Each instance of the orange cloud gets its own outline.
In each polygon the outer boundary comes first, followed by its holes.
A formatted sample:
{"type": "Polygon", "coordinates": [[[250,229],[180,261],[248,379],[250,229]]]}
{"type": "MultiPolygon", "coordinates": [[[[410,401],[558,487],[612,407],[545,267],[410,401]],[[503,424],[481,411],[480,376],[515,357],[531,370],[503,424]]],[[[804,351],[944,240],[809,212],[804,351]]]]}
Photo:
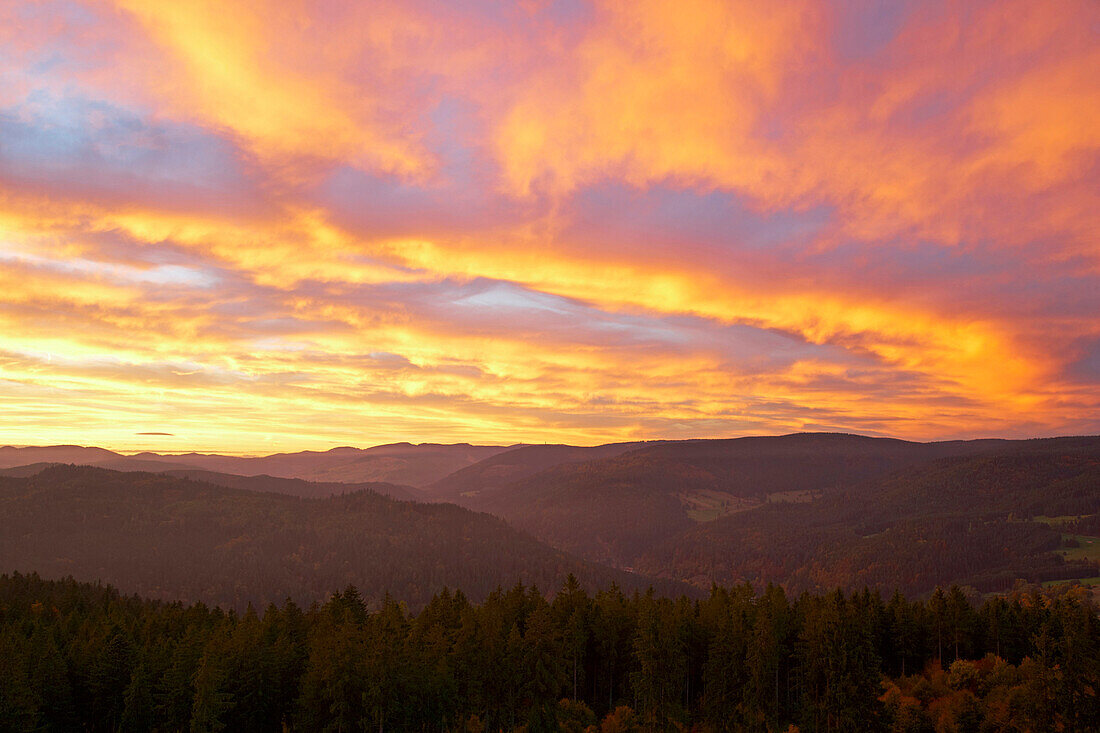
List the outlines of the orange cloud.
{"type": "Polygon", "coordinates": [[[602,4],[590,32],[562,65],[548,64],[547,70],[526,81],[518,98],[501,122],[496,141],[507,184],[519,194],[530,194],[535,185],[563,192],[604,177],[621,177],[638,187],[668,178],[690,185],[753,188],[777,172],[776,152],[753,140],[764,106],[778,97],[786,77],[808,58],[807,43],[818,15],[809,3],[785,4],[780,10],[749,2],[726,3],[705,0],[674,5],[656,2],[602,4]]]}
{"type": "Polygon", "coordinates": [[[284,3],[276,7],[252,2],[154,2],[121,0],[118,5],[138,18],[167,56],[152,90],[164,111],[229,131],[263,159],[279,164],[305,157],[340,160],[406,176],[421,174],[432,166],[432,155],[408,132],[406,104],[349,84],[338,73],[351,63],[378,63],[379,55],[393,52],[394,35],[420,33],[417,19],[395,6],[372,8],[370,13],[351,13],[342,35],[353,32],[358,45],[341,49],[339,39],[311,34],[308,3],[284,3]],[[311,60],[318,57],[331,66],[318,70],[311,60]]]}
{"type": "Polygon", "coordinates": [[[765,210],[823,199],[841,208],[842,234],[871,240],[901,236],[928,238],[947,245],[992,231],[1010,243],[1056,231],[1095,256],[1085,230],[1097,203],[1096,187],[1085,185],[1100,149],[1095,123],[1100,97],[1100,61],[1090,29],[1098,14],[1095,3],[1072,3],[1039,9],[1029,2],[976,8],[955,5],[918,14],[882,54],[856,64],[840,62],[830,48],[834,20],[820,4],[785,4],[781,13],[754,3],[700,3],[603,3],[593,26],[569,58],[528,80],[497,128],[496,145],[508,188],[521,196],[538,189],[561,194],[604,179],[622,179],[640,188],[664,181],[687,188],[728,189],[752,197],[765,210]],[[1066,202],[1049,214],[1026,206],[1025,199],[1055,188],[1066,202]],[[992,195],[1004,196],[1014,206],[989,212],[982,203],[992,195]],[[1025,217],[1013,210],[1023,203],[1025,217]]]}
{"type": "Polygon", "coordinates": [[[359,6],[230,2],[93,4],[94,28],[77,33],[59,7],[52,18],[17,15],[21,33],[0,33],[0,49],[20,61],[0,70],[15,81],[0,103],[0,407],[10,417],[0,442],[80,442],[93,431],[111,446],[141,448],[133,433],[153,423],[202,449],[251,451],[399,440],[552,440],[578,442],[837,429],[919,438],[1094,431],[1100,403],[1097,222],[1097,54],[1089,30],[1095,4],[918,8],[853,55],[838,48],[843,10],[824,3],[600,3],[569,12],[549,5],[517,10],[420,2],[359,6]],[[602,226],[601,214],[637,227],[602,226]],[[613,186],[640,194],[609,199],[613,186]],[[37,64],[39,51],[63,60],[37,64]]]}

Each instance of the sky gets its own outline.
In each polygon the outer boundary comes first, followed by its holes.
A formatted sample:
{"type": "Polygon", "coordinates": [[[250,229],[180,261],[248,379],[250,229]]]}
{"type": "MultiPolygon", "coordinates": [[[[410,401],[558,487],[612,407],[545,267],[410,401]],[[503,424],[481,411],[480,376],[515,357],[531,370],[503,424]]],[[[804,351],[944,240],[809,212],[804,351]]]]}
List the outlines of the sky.
{"type": "Polygon", "coordinates": [[[98,444],[112,449],[257,453],[391,442],[570,443],[839,431],[922,440],[1100,433],[1100,2],[921,2],[470,0],[464,2],[311,0],[0,2],[0,444],[98,444]]]}

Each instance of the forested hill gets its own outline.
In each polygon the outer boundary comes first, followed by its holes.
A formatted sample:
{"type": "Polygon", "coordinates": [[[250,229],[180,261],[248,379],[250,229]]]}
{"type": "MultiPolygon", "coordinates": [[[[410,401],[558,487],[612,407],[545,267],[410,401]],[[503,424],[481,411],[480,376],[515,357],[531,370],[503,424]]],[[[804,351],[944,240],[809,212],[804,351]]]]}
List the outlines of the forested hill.
{"type": "Polygon", "coordinates": [[[919,443],[836,434],[801,434],[781,437],[673,442],[649,446],[599,460],[559,464],[503,486],[487,482],[486,490],[459,497],[464,505],[496,514],[553,545],[592,560],[698,583],[750,581],[789,583],[791,588],[861,587],[868,583],[920,593],[956,580],[990,590],[1009,588],[1015,579],[1047,580],[1098,575],[1097,567],[1084,552],[1069,553],[1074,562],[1067,564],[1061,557],[1063,537],[1074,531],[1063,523],[1090,517],[1100,511],[1100,437],[1035,440],[919,443]],[[1022,521],[1038,515],[1060,518],[1046,523],[1022,521]]]}
{"type": "Polygon", "coordinates": [[[678,493],[713,490],[744,497],[764,497],[771,493],[798,490],[816,491],[846,486],[911,465],[953,455],[972,455],[1001,449],[1008,441],[992,440],[925,443],[833,433],[800,433],[783,436],[655,442],[648,444],[614,444],[587,449],[568,446],[526,446],[486,459],[439,481],[430,488],[435,494],[465,495],[468,505],[505,512],[512,507],[561,496],[576,500],[575,494],[590,494],[589,487],[580,484],[588,473],[594,483],[628,485],[637,491],[678,493]],[[577,487],[563,494],[562,487],[577,487]]]}
{"type": "MultiPolygon", "coordinates": [[[[135,462],[128,462],[118,470],[128,472],[150,472],[243,490],[285,494],[305,498],[321,498],[360,491],[369,491],[404,501],[423,501],[427,498],[425,494],[414,487],[382,482],[343,483],[339,482],[316,482],[263,475],[248,476],[195,469],[167,469],[172,464],[152,462],[152,467],[137,468],[135,462]]],[[[32,464],[10,468],[0,469],[0,476],[15,477],[29,477],[49,468],[68,464],[54,462],[32,464]]],[[[109,466],[98,465],[94,467],[105,468],[109,466]]]]}
{"type": "Polygon", "coordinates": [[[497,454],[450,474],[425,488],[426,492],[437,499],[445,501],[455,501],[465,497],[469,499],[480,496],[486,497],[540,472],[560,465],[592,461],[611,458],[647,445],[646,443],[633,442],[629,443],[615,443],[589,447],[565,445],[527,445],[497,454]]]}
{"type": "Polygon", "coordinates": [[[0,477],[0,571],[36,571],[50,578],[68,575],[87,580],[100,580],[152,598],[216,603],[241,608],[248,602],[260,605],[290,597],[305,605],[351,583],[357,585],[368,598],[376,600],[387,591],[417,607],[445,586],[463,588],[472,598],[480,599],[497,587],[522,582],[553,589],[571,572],[589,587],[614,581],[627,588],[646,587],[646,579],[579,561],[509,527],[504,521],[452,505],[399,502],[366,490],[319,500],[239,490],[159,474],[118,472],[90,467],[55,466],[29,477],[0,477]]]}
{"type": "Polygon", "coordinates": [[[863,732],[1092,731],[1100,729],[1100,624],[1095,607],[1077,588],[1045,592],[1030,588],[980,602],[956,588],[935,592],[925,603],[871,593],[788,596],[780,589],[716,588],[702,601],[603,589],[593,595],[567,580],[552,600],[524,586],[493,593],[475,605],[462,592],[440,594],[414,615],[390,598],[372,613],[353,586],[306,610],[289,603],[239,614],[209,608],[146,601],[88,584],[0,574],[0,730],[385,731],[476,731],[630,733],[645,731],[859,731],[863,732]]]}
{"type": "Polygon", "coordinates": [[[314,482],[301,479],[275,477],[266,475],[246,476],[209,471],[184,469],[164,471],[166,475],[243,490],[285,494],[306,498],[323,498],[338,494],[354,493],[360,491],[369,491],[403,501],[424,501],[426,497],[423,493],[414,487],[384,482],[343,483],[339,482],[314,482]]]}
{"type": "MultiPolygon", "coordinates": [[[[1004,441],[976,441],[968,443],[921,443],[839,434],[797,434],[786,436],[658,443],[598,459],[561,462],[507,483],[487,479],[478,490],[461,481],[464,490],[455,500],[465,506],[499,515],[559,546],[608,562],[627,565],[653,544],[691,527],[695,522],[745,510],[770,500],[802,502],[828,491],[843,490],[870,479],[945,456],[974,454],[997,450],[1004,441]]],[[[433,486],[432,491],[484,466],[511,460],[532,448],[511,452],[473,466],[433,486]]]]}
{"type": "Polygon", "coordinates": [[[988,591],[1010,589],[1018,578],[1033,581],[1097,577],[1099,553],[1069,546],[1081,540],[1100,548],[1100,537],[1078,537],[1075,527],[1094,524],[1100,510],[1100,444],[1096,440],[1028,442],[993,454],[943,459],[908,469],[803,503],[774,502],[698,525],[655,546],[636,562],[639,569],[656,569],[678,577],[700,576],[717,581],[779,579],[795,590],[874,585],[920,593],[951,581],[988,591]]]}

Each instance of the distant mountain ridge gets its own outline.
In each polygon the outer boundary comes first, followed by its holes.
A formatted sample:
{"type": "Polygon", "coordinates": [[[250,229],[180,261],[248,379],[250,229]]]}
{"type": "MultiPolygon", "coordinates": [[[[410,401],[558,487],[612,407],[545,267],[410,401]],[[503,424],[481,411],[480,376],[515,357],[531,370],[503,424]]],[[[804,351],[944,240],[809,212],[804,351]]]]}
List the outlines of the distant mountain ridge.
{"type": "Polygon", "coordinates": [[[248,475],[267,475],[279,478],[294,478],[312,481],[352,483],[379,482],[413,486],[427,485],[465,467],[516,446],[476,446],[468,444],[396,443],[365,448],[338,447],[328,451],[306,451],[255,457],[246,457],[193,453],[171,455],[148,452],[126,455],[100,448],[67,445],[17,448],[7,446],[0,448],[0,469],[39,463],[54,463],[92,465],[123,471],[204,470],[227,474],[248,475]]]}
{"type": "Polygon", "coordinates": [[[32,446],[22,447],[4,446],[0,447],[0,468],[9,468],[38,463],[78,463],[90,465],[100,461],[119,459],[126,456],[103,448],[72,445],[56,445],[54,446],[32,446]]]}

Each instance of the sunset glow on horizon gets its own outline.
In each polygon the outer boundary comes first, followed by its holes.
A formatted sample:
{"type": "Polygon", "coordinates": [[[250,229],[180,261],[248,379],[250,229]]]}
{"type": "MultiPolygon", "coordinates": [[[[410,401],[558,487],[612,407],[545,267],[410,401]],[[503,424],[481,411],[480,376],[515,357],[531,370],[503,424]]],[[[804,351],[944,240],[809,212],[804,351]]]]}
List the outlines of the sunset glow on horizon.
{"type": "Polygon", "coordinates": [[[348,2],[0,0],[0,445],[78,443],[123,450],[259,453],[393,442],[574,443],[838,431],[921,440],[1100,433],[1100,2],[584,2],[580,0],[348,2]]]}

